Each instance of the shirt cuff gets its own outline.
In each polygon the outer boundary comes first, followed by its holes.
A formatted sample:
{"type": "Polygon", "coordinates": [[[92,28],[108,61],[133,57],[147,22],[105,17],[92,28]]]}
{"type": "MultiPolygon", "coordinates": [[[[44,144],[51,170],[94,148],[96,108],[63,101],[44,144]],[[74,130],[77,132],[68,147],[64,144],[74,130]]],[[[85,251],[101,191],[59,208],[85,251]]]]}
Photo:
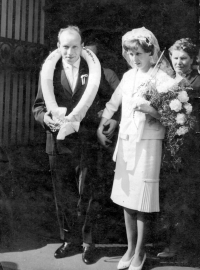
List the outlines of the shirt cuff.
{"type": "Polygon", "coordinates": [[[106,107],[103,112],[102,117],[107,119],[111,119],[113,115],[113,112],[108,111],[108,110],[106,107]]]}

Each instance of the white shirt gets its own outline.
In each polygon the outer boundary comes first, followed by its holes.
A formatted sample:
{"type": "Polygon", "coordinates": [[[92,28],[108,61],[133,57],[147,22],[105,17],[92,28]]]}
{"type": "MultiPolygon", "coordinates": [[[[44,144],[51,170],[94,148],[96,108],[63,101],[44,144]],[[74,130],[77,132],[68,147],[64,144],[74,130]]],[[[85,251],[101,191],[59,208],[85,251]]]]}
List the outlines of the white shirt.
{"type": "Polygon", "coordinates": [[[71,87],[72,91],[74,91],[76,84],[78,76],[79,69],[80,63],[80,58],[72,65],[68,64],[63,58],[63,64],[64,70],[68,80],[71,87]]]}

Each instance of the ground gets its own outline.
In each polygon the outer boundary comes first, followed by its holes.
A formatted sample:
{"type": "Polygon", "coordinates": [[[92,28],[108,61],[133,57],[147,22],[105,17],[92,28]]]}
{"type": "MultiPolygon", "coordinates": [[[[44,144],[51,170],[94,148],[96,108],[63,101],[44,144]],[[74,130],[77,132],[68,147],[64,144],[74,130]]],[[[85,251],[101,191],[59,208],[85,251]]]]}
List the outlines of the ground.
{"type": "MultiPolygon", "coordinates": [[[[44,145],[34,145],[26,147],[23,146],[6,149],[10,160],[9,170],[0,178],[4,193],[1,189],[0,208],[0,265],[0,269],[6,270],[13,269],[27,270],[60,269],[102,269],[116,269],[117,262],[126,250],[126,240],[122,209],[113,207],[111,202],[108,202],[107,208],[99,212],[94,231],[97,246],[97,250],[95,255],[96,263],[90,266],[84,265],[81,259],[81,254],[76,254],[72,257],[56,260],[53,255],[60,244],[58,227],[57,223],[47,156],[44,151],[44,145]]],[[[158,252],[162,251],[164,244],[162,241],[162,235],[157,235],[154,233],[149,233],[147,238],[148,242],[146,248],[148,257],[143,270],[167,266],[168,267],[200,267],[200,254],[199,250],[191,248],[185,248],[173,259],[164,260],[160,259],[156,256],[158,252]]],[[[150,223],[152,232],[155,228],[155,221],[150,223]]],[[[3,163],[5,169],[8,163],[3,163]]]]}

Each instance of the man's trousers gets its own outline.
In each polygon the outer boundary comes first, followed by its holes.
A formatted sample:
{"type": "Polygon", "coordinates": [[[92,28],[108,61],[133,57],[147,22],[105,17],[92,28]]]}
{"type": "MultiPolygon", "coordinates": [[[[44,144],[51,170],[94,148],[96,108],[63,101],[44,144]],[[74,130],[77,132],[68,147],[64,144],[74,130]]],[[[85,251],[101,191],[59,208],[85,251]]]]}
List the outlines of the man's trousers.
{"type": "Polygon", "coordinates": [[[60,232],[60,238],[65,241],[79,244],[82,242],[90,245],[93,241],[92,236],[92,228],[96,218],[97,203],[96,198],[98,193],[97,168],[97,144],[93,144],[89,142],[74,141],[69,150],[69,153],[49,155],[50,168],[51,172],[56,210],[60,232]]]}

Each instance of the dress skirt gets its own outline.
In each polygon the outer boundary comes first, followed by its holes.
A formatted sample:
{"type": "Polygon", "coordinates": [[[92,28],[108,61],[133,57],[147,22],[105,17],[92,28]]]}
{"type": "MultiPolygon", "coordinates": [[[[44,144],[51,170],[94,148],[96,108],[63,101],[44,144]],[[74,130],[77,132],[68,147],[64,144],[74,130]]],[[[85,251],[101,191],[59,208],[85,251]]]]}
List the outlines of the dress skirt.
{"type": "Polygon", "coordinates": [[[118,150],[117,155],[116,166],[111,198],[113,202],[124,207],[142,212],[160,212],[159,201],[159,179],[161,162],[162,148],[162,140],[142,140],[136,143],[135,160],[135,166],[133,170],[127,170],[127,164],[125,160],[125,153],[124,149],[127,149],[128,144],[128,140],[126,140],[119,138],[118,150]]]}

